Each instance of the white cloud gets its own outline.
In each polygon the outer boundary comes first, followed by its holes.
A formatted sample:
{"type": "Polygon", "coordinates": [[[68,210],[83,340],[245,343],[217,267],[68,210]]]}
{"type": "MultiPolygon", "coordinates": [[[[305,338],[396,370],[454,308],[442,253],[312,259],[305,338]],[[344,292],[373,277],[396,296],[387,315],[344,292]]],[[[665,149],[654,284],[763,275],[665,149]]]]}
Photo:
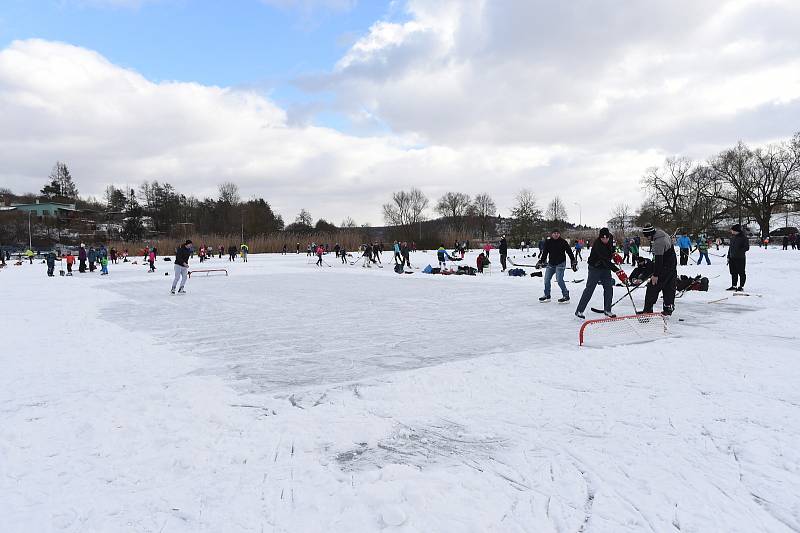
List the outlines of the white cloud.
{"type": "MultiPolygon", "coordinates": [[[[106,183],[163,178],[186,192],[213,194],[217,182],[235,179],[246,194],[262,194],[289,220],[302,206],[336,222],[347,215],[379,224],[380,206],[393,190],[419,185],[432,199],[448,190],[492,193],[506,215],[516,192],[524,186],[537,192],[543,204],[558,193],[575,212],[574,201],[582,204],[584,221],[600,225],[620,200],[637,206],[641,199],[638,179],[647,167],[676,152],[702,158],[741,139],[756,143],[791,135],[800,123],[800,42],[794,37],[800,21],[800,4],[792,0],[725,0],[654,2],[623,0],[614,9],[593,0],[554,2],[543,0],[408,0],[405,21],[379,21],[343,55],[329,74],[301,80],[301,86],[335,94],[335,110],[347,114],[364,135],[357,137],[319,126],[297,126],[278,105],[258,93],[187,83],[155,83],[110,63],[92,51],[51,42],[21,41],[0,52],[0,114],[5,120],[0,135],[0,184],[21,190],[37,190],[55,159],[70,162],[83,192],[100,192],[106,183]]],[[[283,7],[347,9],[350,1],[316,2],[273,0],[283,7]]],[[[323,98],[308,108],[325,107],[323,98]]]]}
{"type": "Polygon", "coordinates": [[[0,133],[0,184],[20,192],[39,190],[56,159],[67,161],[82,193],[100,195],[108,183],[136,185],[147,178],[168,181],[185,193],[216,195],[216,185],[229,179],[239,183],[244,196],[262,195],[289,220],[304,206],[316,216],[339,222],[344,216],[380,224],[380,207],[392,191],[411,186],[421,186],[432,198],[449,189],[494,193],[500,202],[509,201],[521,184],[519,180],[534,169],[544,167],[559,148],[515,146],[419,147],[413,137],[352,137],[328,128],[290,126],[284,111],[262,95],[252,92],[188,83],[171,82],[153,83],[134,71],[114,65],[96,52],[61,43],[32,40],[15,42],[0,52],[0,116],[5,117],[0,133]]]}
{"type": "MultiPolygon", "coordinates": [[[[397,132],[411,132],[434,144],[460,144],[553,143],[620,151],[632,147],[678,149],[680,135],[699,121],[727,122],[730,116],[777,104],[789,104],[800,97],[800,43],[795,36],[800,17],[800,3],[793,0],[704,1],[682,0],[659,3],[630,0],[617,3],[612,10],[607,3],[584,0],[566,1],[408,0],[409,21],[403,23],[383,22],[375,24],[367,35],[354,44],[331,75],[316,80],[320,86],[338,92],[342,108],[361,107],[397,132]]],[[[724,143],[748,132],[731,131],[724,143]]]]}

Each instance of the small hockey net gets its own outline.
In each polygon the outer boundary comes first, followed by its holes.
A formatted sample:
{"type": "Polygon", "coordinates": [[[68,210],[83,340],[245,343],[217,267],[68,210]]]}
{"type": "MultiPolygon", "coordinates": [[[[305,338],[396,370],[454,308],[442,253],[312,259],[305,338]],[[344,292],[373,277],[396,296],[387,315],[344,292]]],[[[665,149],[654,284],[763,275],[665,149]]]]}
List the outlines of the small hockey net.
{"type": "Polygon", "coordinates": [[[666,317],[660,313],[623,316],[593,320],[588,320],[580,327],[579,340],[581,346],[604,346],[635,343],[655,340],[668,335],[668,327],[666,317]]]}

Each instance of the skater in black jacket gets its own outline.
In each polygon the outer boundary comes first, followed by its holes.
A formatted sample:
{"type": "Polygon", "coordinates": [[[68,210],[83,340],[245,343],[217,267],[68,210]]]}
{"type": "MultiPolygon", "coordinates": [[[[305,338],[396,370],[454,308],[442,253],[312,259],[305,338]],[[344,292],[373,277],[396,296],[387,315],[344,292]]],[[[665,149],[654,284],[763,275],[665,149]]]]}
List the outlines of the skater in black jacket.
{"type": "Polygon", "coordinates": [[[677,259],[672,238],[663,231],[647,223],[641,232],[650,239],[650,250],[654,258],[654,271],[647,288],[644,306],[642,313],[651,313],[660,293],[663,297],[663,313],[670,316],[673,312],[675,299],[677,278],[677,259]]]}
{"type": "Polygon", "coordinates": [[[749,249],[749,244],[748,240],[743,233],[740,225],[736,224],[730,229],[731,237],[728,253],[728,259],[729,269],[732,280],[732,285],[726,290],[742,292],[746,279],[745,266],[746,268],[746,253],[749,249]]]}
{"type": "Polygon", "coordinates": [[[631,285],[639,285],[644,282],[648,281],[653,274],[654,270],[654,264],[652,260],[639,256],[636,262],[636,268],[630,273],[629,280],[631,285]]]}
{"type": "Polygon", "coordinates": [[[569,256],[570,260],[570,266],[573,271],[577,271],[577,262],[575,257],[569,244],[566,240],[562,238],[559,229],[553,229],[550,238],[546,240],[544,246],[541,257],[537,264],[538,269],[546,265],[544,280],[544,296],[539,298],[539,302],[548,302],[551,298],[551,280],[555,273],[557,282],[562,292],[562,298],[558,300],[560,304],[570,302],[569,292],[564,281],[564,273],[566,269],[566,257],[569,256]]]}
{"type": "Polygon", "coordinates": [[[507,259],[508,247],[507,240],[504,234],[501,238],[499,245],[499,250],[501,267],[501,271],[504,272],[506,271],[506,263],[507,259]]]}
{"type": "Polygon", "coordinates": [[[597,238],[591,247],[591,252],[587,260],[588,270],[586,285],[575,313],[578,318],[585,319],[584,312],[590,300],[597,285],[602,283],[604,294],[604,314],[608,317],[616,317],[611,311],[612,304],[614,282],[611,276],[611,271],[615,272],[617,276],[624,284],[628,279],[623,270],[619,269],[612,259],[614,252],[611,236],[608,228],[602,228],[597,238]]]}

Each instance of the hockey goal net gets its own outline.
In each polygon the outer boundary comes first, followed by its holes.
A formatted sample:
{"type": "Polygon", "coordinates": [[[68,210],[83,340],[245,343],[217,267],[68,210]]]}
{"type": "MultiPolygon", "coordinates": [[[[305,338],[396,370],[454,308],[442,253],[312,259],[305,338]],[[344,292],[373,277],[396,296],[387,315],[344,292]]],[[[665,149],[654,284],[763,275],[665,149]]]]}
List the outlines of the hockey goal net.
{"type": "Polygon", "coordinates": [[[585,321],[580,328],[579,341],[581,346],[603,346],[634,343],[654,340],[665,337],[668,333],[668,326],[666,317],[660,313],[650,313],[637,315],[621,316],[613,318],[605,318],[585,321]]]}

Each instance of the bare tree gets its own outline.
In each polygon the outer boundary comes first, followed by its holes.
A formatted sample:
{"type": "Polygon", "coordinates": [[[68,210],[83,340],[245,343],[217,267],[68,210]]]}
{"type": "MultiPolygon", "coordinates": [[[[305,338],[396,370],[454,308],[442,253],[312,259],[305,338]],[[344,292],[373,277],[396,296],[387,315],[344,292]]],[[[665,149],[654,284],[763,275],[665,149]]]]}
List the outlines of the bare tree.
{"type": "Polygon", "coordinates": [[[400,191],[393,193],[391,202],[384,204],[383,207],[384,218],[387,224],[391,226],[398,226],[402,228],[405,234],[410,235],[415,225],[421,223],[424,219],[424,211],[430,202],[419,189],[414,188],[409,191],[400,191]]]}
{"type": "Polygon", "coordinates": [[[633,212],[629,204],[625,203],[619,203],[612,209],[612,221],[616,222],[618,223],[619,233],[621,233],[621,237],[624,239],[626,235],[626,228],[628,228],[628,222],[633,213],[633,212]]]}
{"type": "Polygon", "coordinates": [[[562,200],[557,196],[549,203],[546,213],[546,218],[547,220],[556,222],[565,221],[567,217],[567,211],[562,200]]]}
{"type": "Polygon", "coordinates": [[[233,206],[238,205],[240,202],[239,188],[234,182],[224,182],[218,186],[219,201],[233,206]]]}
{"type": "Polygon", "coordinates": [[[468,212],[471,202],[470,196],[464,193],[456,192],[447,192],[438,200],[435,207],[435,211],[450,222],[454,229],[459,230],[463,229],[464,223],[464,219],[468,212]]]}
{"type": "Polygon", "coordinates": [[[721,198],[753,217],[760,227],[762,238],[769,235],[770,221],[773,214],[781,208],[797,202],[800,197],[800,133],[797,133],[790,142],[770,145],[762,149],[751,150],[741,142],[734,148],[723,152],[709,163],[714,172],[727,186],[720,194],[721,198]]]}
{"type": "Polygon", "coordinates": [[[672,157],[666,159],[662,168],[656,167],[650,168],[641,180],[642,186],[648,195],[650,203],[662,213],[664,218],[670,220],[677,228],[683,224],[682,203],[693,178],[694,163],[691,159],[683,157],[672,157]]]}
{"type": "Polygon", "coordinates": [[[491,220],[495,215],[497,211],[496,204],[488,193],[483,193],[476,195],[471,207],[470,212],[477,220],[481,233],[482,239],[486,239],[487,233],[491,220]]]}
{"type": "Polygon", "coordinates": [[[533,233],[539,228],[542,218],[542,213],[537,204],[536,196],[530,190],[521,189],[516,197],[516,205],[512,210],[511,215],[514,220],[512,224],[512,231],[516,241],[528,240],[533,233]]]}
{"type": "Polygon", "coordinates": [[[341,229],[342,228],[353,228],[357,227],[357,224],[353,218],[348,216],[344,218],[340,224],[341,229]]]}
{"type": "Polygon", "coordinates": [[[310,227],[313,227],[313,219],[310,213],[306,209],[302,208],[295,219],[295,223],[310,227]]]}

